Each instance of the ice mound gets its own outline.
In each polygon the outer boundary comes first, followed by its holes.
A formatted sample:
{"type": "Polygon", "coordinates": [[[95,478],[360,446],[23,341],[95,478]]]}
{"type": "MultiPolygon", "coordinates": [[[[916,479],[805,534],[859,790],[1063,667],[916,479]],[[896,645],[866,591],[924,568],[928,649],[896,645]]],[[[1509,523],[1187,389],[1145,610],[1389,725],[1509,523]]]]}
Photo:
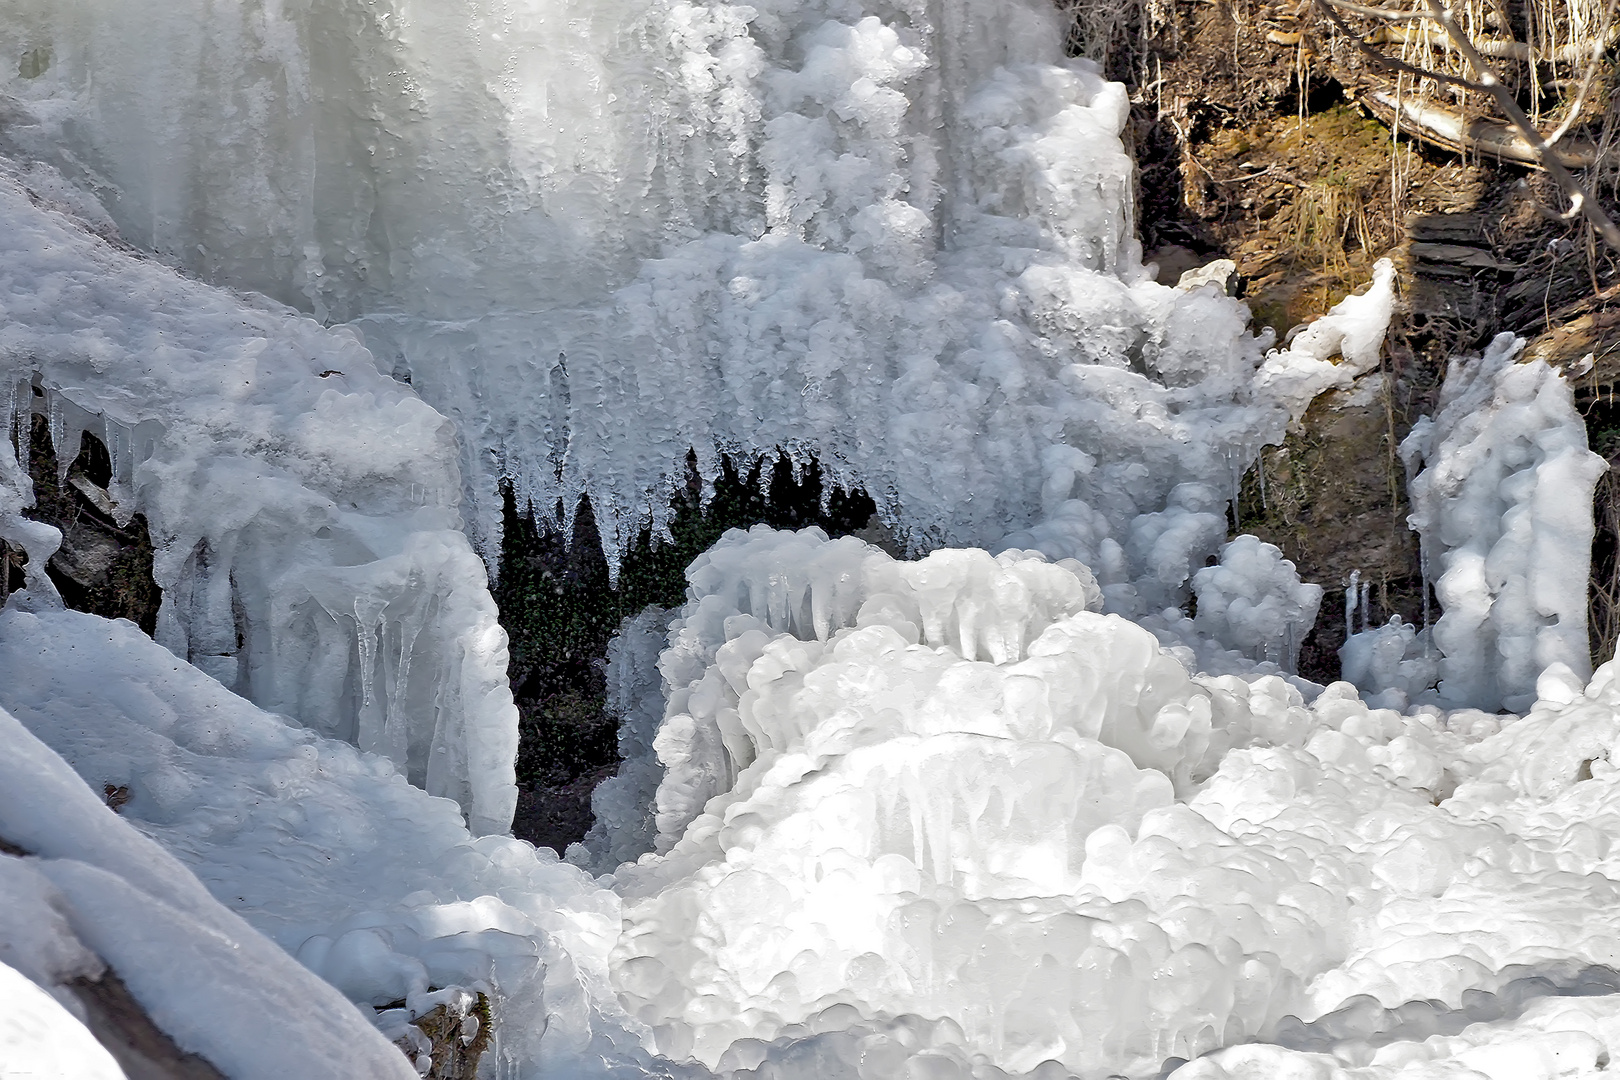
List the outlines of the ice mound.
{"type": "Polygon", "coordinates": [[[1222,547],[1217,565],[1200,569],[1193,577],[1193,588],[1197,599],[1196,628],[1216,640],[1258,660],[1274,662],[1290,673],[1296,669],[1300,644],[1313,627],[1324,593],[1319,585],[1301,583],[1294,566],[1278,548],[1248,535],[1240,535],[1222,547]]]}
{"type": "Polygon", "coordinates": [[[945,550],[915,562],[899,561],[853,536],[830,541],[819,528],[783,533],[758,525],[750,531],[732,530],[688,568],[689,600],[669,634],[670,646],[659,660],[668,704],[653,747],[665,770],[657,794],[657,847],[667,851],[708,800],[728,789],[759,753],[785,738],[754,727],[750,717],[747,671],[764,654],[790,669],[810,665],[840,629],[885,626],[903,642],[997,663],[1022,659],[1049,626],[1066,615],[1100,606],[1100,593],[1088,569],[1071,561],[1053,565],[1037,554],[945,550]]]}
{"type": "Polygon", "coordinates": [[[59,539],[19,515],[32,500],[31,484],[11,448],[27,448],[30,416],[43,415],[64,472],[88,432],[104,442],[112,462],[108,501],[121,521],[144,513],[157,549],[153,576],[164,592],[157,637],[168,647],[251,700],[394,760],[418,785],[459,802],[476,832],[506,831],[516,801],[512,770],[517,721],[505,677],[506,647],[481,563],[460,531],[459,482],[451,425],[410,391],[382,374],[352,331],[326,329],[275,302],[200,285],[119,248],[49,201],[51,171],[36,165],[25,177],[0,157],[0,448],[0,535],[29,552],[29,592],[38,598],[55,592],[40,570],[59,539]]]}
{"type": "MultiPolygon", "coordinates": [[[[914,1059],[963,1075],[1158,1075],[1166,1064],[1254,1038],[1282,1043],[1265,1051],[1231,1051],[1201,1067],[1293,1068],[1310,1056],[1286,1047],[1367,1043],[1366,1058],[1429,1015],[1437,1032],[1496,994],[1511,1003],[1539,993],[1589,993],[1587,974],[1620,961],[1606,912],[1614,888],[1602,821],[1620,805],[1620,774],[1605,764],[1620,707],[1607,667],[1586,691],[1566,668],[1544,674],[1536,714],[1517,724],[1472,711],[1372,709],[1342,682],[1306,701],[1281,677],[1191,675],[1141,627],[1099,612],[1089,587],[1029,625],[1025,647],[996,656],[923,626],[901,599],[927,561],[901,563],[852,540],[758,530],[731,534],[692,569],[690,602],[672,624],[662,662],[670,708],[653,744],[667,770],[657,797],[657,850],[614,872],[626,919],[610,963],[614,985],[661,1053],[735,1075],[895,1075],[914,1059]]],[[[932,603],[947,611],[982,588],[966,568],[1013,570],[1030,557],[944,550],[932,603]]],[[[637,649],[648,650],[662,620],[650,618],[637,649]]],[[[1489,1014],[1510,1029],[1517,1005],[1489,1014]]]]}
{"type": "Polygon", "coordinates": [[[1620,1049],[1620,1002],[1609,989],[1593,988],[1601,997],[1559,997],[1533,1002],[1523,1013],[1503,1021],[1471,1021],[1467,1015],[1455,1017],[1451,1029],[1429,1033],[1418,1023],[1395,1039],[1350,1038],[1326,1051],[1308,1052],[1268,1044],[1227,1048],[1172,1072],[1173,1080],[1564,1080],[1605,1075],[1614,1052],[1620,1049]]]}
{"type": "MultiPolygon", "coordinates": [[[[657,795],[660,854],[617,870],[617,889],[627,898],[625,932],[613,955],[614,984],[666,1054],[724,1068],[829,1027],[826,1010],[844,1009],[842,1023],[880,1028],[907,1016],[950,1017],[959,1050],[997,1068],[1022,1073],[1051,1058],[1074,1070],[1145,1066],[1262,1030],[1274,996],[1299,986],[1281,966],[1252,962],[1261,938],[1211,954],[1204,944],[1172,942],[1143,905],[1108,895],[1093,868],[1138,837],[1159,836],[1173,848],[1218,831],[1174,802],[1208,775],[1231,740],[1302,742],[1312,723],[1298,695],[1278,679],[1194,681],[1147,631],[1097,611],[1099,591],[1084,568],[1014,552],[941,551],[917,562],[899,562],[853,538],[830,542],[817,530],[778,534],[762,527],[729,534],[690,570],[691,590],[662,661],[670,707],[654,745],[667,771],[657,795]],[[1186,1017],[1168,1003],[1150,1004],[1151,973],[1189,983],[1186,1017]],[[1164,1023],[1140,1028],[1144,1008],[1164,1023]]],[[[1305,925],[1290,954],[1321,953],[1305,925]]]]}
{"type": "Polygon", "coordinates": [[[349,1002],[217,901],[181,861],[116,816],[61,759],[0,706],[0,837],[34,857],[0,853],[0,976],[7,1016],[0,1023],[0,1069],[47,1062],[41,1048],[15,1036],[16,1008],[35,1009],[43,1020],[67,1031],[57,1053],[88,1042],[83,1054],[40,1076],[119,1077],[123,1075],[59,1003],[73,999],[30,992],[27,985],[49,993],[63,981],[113,968],[154,1021],[183,1049],[202,1055],[233,1080],[327,1075],[408,1080],[416,1071],[349,1002]]]}
{"type": "MultiPolygon", "coordinates": [[[[482,551],[496,550],[502,478],[542,514],[589,494],[611,565],[648,518],[661,530],[690,446],[712,480],[721,451],[816,457],[831,484],[864,487],[911,547],[989,543],[1078,499],[1106,522],[1102,535],[1124,545],[1138,517],[1165,511],[1178,485],[1209,485],[1227,496],[1255,454],[1318,394],[1372,365],[1391,310],[1393,269],[1275,352],[1248,331],[1247,309],[1212,285],[1182,291],[1152,282],[1133,237],[1132,164],[1120,138],[1129,102],[1086,61],[1064,59],[1059,13],[1045,0],[973,0],[955,5],[655,0],[524,0],[498,9],[468,0],[433,7],[378,0],[362,16],[261,2],[242,8],[148,0],[108,13],[92,0],[26,0],[0,15],[0,35],[43,59],[28,78],[0,69],[0,93],[12,98],[8,138],[102,193],[127,237],[205,279],[261,290],[357,328],[374,351],[460,426],[470,534],[482,551]]],[[[1142,613],[1185,599],[1184,583],[1143,599],[1142,613]]],[[[1201,535],[1192,570],[1225,538],[1201,535]]],[[[1113,585],[1107,561],[1084,560],[1113,585]]]]}
{"type": "Polygon", "coordinates": [[[1404,710],[1405,705],[1434,686],[1438,676],[1439,658],[1433,651],[1430,631],[1422,630],[1393,614],[1386,625],[1350,634],[1339,651],[1343,679],[1352,683],[1366,695],[1387,695],[1393,692],[1400,695],[1392,700],[1404,710]]]}
{"type": "Polygon", "coordinates": [[[1557,662],[1584,678],[1590,670],[1587,631],[1587,584],[1593,528],[1591,509],[1594,486],[1607,464],[1587,448],[1585,425],[1562,374],[1542,362],[1515,363],[1523,342],[1505,333],[1480,358],[1451,364],[1435,416],[1420,420],[1400,448],[1410,479],[1411,525],[1421,534],[1425,566],[1444,612],[1431,630],[1439,654],[1439,697],[1448,704],[1524,711],[1534,699],[1537,676],[1557,662]]]}
{"type": "MultiPolygon", "coordinates": [[[[419,1013],[456,988],[484,989],[494,998],[498,1060],[575,1070],[581,1055],[634,1056],[634,1042],[606,984],[605,960],[619,929],[618,899],[574,868],[511,837],[469,835],[453,803],[411,787],[386,759],[319,736],[257,709],[165,651],[130,625],[73,612],[0,611],[0,705],[34,734],[15,737],[66,758],[90,785],[128,788],[120,820],[57,762],[95,812],[139,858],[157,860],[146,874],[178,874],[225,919],[240,923],[206,896],[201,885],[282,948],[263,946],[301,974],[285,952],[358,1003],[376,1006],[400,1000],[419,1013]],[[130,831],[131,824],[172,854],[130,831]]],[[[51,797],[25,785],[5,790],[48,837],[60,811],[51,797]]],[[[178,992],[180,973],[143,957],[151,985],[178,992]]],[[[134,924],[119,923],[91,945],[117,967],[118,935],[134,924]]],[[[0,818],[0,836],[42,852],[27,836],[8,831],[0,818]]],[[[292,1070],[299,1076],[333,1075],[323,1067],[292,1070]]],[[[304,974],[330,998],[351,1009],[322,984],[304,974]]]]}
{"type": "MultiPolygon", "coordinates": [[[[1157,1076],[1184,1057],[1192,1080],[1343,1068],[1350,1077],[1446,1076],[1498,1053],[1534,1078],[1557,1046],[1596,1058],[1614,1047],[1612,997],[1620,965],[1615,832],[1620,832],[1620,690],[1611,664],[1586,685],[1560,665],[1543,672],[1530,716],[1369,708],[1346,683],[1325,688],[1310,704],[1282,677],[1192,675],[1144,629],[1102,612],[1084,569],[1023,555],[948,550],[908,563],[852,540],[760,529],[730,534],[693,568],[690,600],[673,622],[653,611],[628,625],[616,656],[617,693],[640,708],[626,746],[667,754],[663,791],[647,791],[658,762],[620,789],[615,804],[661,848],[597,881],[514,839],[469,836],[451,803],[407,785],[388,762],[258,711],[126,625],[65,611],[0,612],[0,703],[90,782],[129,787],[121,821],[81,784],[69,801],[36,790],[48,750],[15,727],[28,784],[1,784],[40,830],[23,836],[0,812],[0,835],[43,854],[73,804],[130,838],[133,824],[188,868],[141,873],[195,874],[215,896],[356,1001],[429,1006],[438,988],[494,991],[501,1067],[519,1076],[886,1078],[925,1069],[955,1077],[1157,1076]],[[666,839],[651,829],[676,804],[692,816],[666,839]],[[661,643],[665,687],[649,694],[645,664],[661,643]],[[649,707],[670,695],[657,736],[649,707]]],[[[53,897],[34,860],[0,859],[0,928],[25,917],[30,936],[0,935],[0,961],[20,971],[78,971],[88,962],[76,939],[117,967],[118,956],[68,918],[73,940],[42,934],[53,897]]]]}

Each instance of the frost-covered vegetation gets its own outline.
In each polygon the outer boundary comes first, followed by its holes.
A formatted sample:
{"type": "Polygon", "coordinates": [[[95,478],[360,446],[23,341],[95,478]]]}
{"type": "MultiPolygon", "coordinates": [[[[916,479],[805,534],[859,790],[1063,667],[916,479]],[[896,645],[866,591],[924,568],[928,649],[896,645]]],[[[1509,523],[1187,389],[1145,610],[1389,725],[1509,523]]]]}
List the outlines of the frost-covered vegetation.
{"type": "MultiPolygon", "coordinates": [[[[228,1077],[447,1075],[443,1042],[484,1049],[479,1076],[768,1077],[1559,1077],[1599,1073],[1620,1044],[1612,835],[1620,826],[1616,668],[1590,669],[1585,608],[1597,459],[1564,376],[1508,336],[1451,366],[1435,412],[1401,444],[1437,617],[1370,626],[1360,582],[1306,582],[1280,548],[1232,530],[1243,475],[1327,394],[1374,396],[1398,291],[1394,264],[1281,338],[1228,293],[1229,262],[1161,283],[1137,242],[1125,89],[1063,51],[1065,25],[1042,0],[859,5],[817,0],[284,5],[26,0],[0,10],[0,37],[22,60],[0,73],[0,593],[0,1075],[122,1075],[90,1036],[89,988],[116,978],[170,1041],[228,1077]],[[522,695],[611,701],[622,764],[594,793],[595,827],[563,856],[511,836],[520,722],[508,675],[522,695]],[[64,607],[60,529],[43,520],[45,486],[60,506],[143,529],[159,603],[151,630],[64,607]],[[730,469],[779,455],[790,480],[827,485],[814,513],[862,536],[761,524],[716,535],[740,486],[730,469]],[[1326,686],[1298,674],[1301,643],[1344,600],[1343,681],[1326,686]],[[564,589],[544,549],[563,550],[586,506],[603,554],[564,589]],[[508,553],[494,596],[484,562],[508,553]]],[[[524,770],[582,751],[540,724],[524,770]]]]}

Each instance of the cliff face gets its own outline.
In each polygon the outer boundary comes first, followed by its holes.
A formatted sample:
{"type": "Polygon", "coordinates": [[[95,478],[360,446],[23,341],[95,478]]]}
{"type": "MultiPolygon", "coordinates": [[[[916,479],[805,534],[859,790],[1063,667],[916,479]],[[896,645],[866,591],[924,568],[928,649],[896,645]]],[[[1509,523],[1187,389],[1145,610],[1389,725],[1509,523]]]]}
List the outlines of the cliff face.
{"type": "MultiPolygon", "coordinates": [[[[1102,24],[1077,4],[1071,47],[1104,61],[1110,74],[1131,86],[1134,147],[1139,165],[1139,215],[1144,244],[1165,280],[1217,257],[1236,262],[1239,292],[1261,323],[1286,331],[1355,286],[1378,256],[1396,260],[1404,293],[1379,372],[1364,377],[1353,391],[1327,395],[1245,475],[1234,526],[1280,546],[1307,580],[1342,589],[1352,569],[1372,584],[1371,617],[1423,620],[1424,590],[1416,535],[1406,528],[1405,477],[1395,449],[1417,419],[1432,410],[1449,357],[1480,350],[1499,331],[1527,337],[1526,357],[1582,370],[1577,386],[1596,450],[1615,451],[1608,400],[1620,366],[1616,258],[1580,219],[1557,220],[1563,203],[1555,184],[1538,168],[1442,140],[1395,115],[1384,96],[1394,79],[1311,4],[1184,2],[1136,7],[1129,16],[1102,24]]],[[[1613,655],[1616,533],[1608,481],[1600,485],[1592,615],[1594,661],[1613,655]]],[[[1550,129],[1570,113],[1575,80],[1567,63],[1558,82],[1541,66],[1510,57],[1498,68],[1550,129]]],[[[1302,674],[1324,681],[1337,677],[1343,622],[1324,614],[1302,652],[1302,674]]],[[[1533,42],[1547,13],[1508,4],[1479,23],[1485,38],[1533,42]]],[[[1600,71],[1570,139],[1599,138],[1614,116],[1600,71]]],[[[1502,131],[1487,102],[1468,94],[1478,136],[1502,131]]],[[[1433,60],[1372,34],[1366,40],[1393,59],[1433,60]]],[[[1600,165],[1582,174],[1602,197],[1613,169],[1600,165]]],[[[1553,23],[1566,26],[1583,13],[1556,3],[1553,23]]],[[[1450,96],[1431,94],[1428,100],[1452,108],[1450,96]]]]}

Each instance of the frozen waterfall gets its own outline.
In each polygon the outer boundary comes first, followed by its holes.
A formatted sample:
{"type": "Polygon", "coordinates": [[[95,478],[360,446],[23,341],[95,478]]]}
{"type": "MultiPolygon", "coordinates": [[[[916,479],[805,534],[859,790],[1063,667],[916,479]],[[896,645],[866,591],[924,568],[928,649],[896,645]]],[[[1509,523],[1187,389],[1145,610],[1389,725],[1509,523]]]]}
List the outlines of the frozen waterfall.
{"type": "Polygon", "coordinates": [[[1046,0],[9,0],[0,33],[24,61],[0,66],[0,540],[27,553],[29,585],[0,612],[0,994],[23,979],[51,993],[96,958],[149,975],[134,992],[243,1077],[409,1073],[388,1044],[431,1001],[488,993],[497,1037],[487,1071],[507,1077],[1039,1080],[1104,1076],[1389,1078],[1595,1074],[1620,1046],[1618,886],[1620,695],[1613,665],[1586,683],[1575,555],[1591,538],[1580,506],[1597,471],[1560,376],[1498,347],[1452,373],[1440,413],[1411,436],[1415,517],[1447,611],[1428,639],[1404,624],[1365,629],[1345,668],[1384,707],[1290,672],[1323,599],[1276,547],[1229,535],[1225,510],[1251,460],[1319,395],[1373,371],[1396,303],[1393,265],[1281,345],[1216,284],[1159,285],[1135,241],[1125,90],[1062,52],[1058,14],[1046,0]],[[627,761],[596,793],[597,828],[563,860],[511,836],[516,716],[483,556],[497,551],[501,483],[544,514],[589,496],[611,561],[645,523],[661,529],[690,448],[710,482],[722,455],[778,449],[871,496],[915,558],[816,531],[732,531],[688,568],[686,604],[627,622],[607,668],[627,761]],[[157,643],[127,625],[64,610],[41,569],[60,537],[29,519],[28,430],[38,422],[67,469],[86,432],[108,447],[110,512],[149,521],[163,599],[157,643]],[[264,994],[201,995],[211,982],[297,997],[276,1038],[250,1042],[264,994]]]}
{"type": "MultiPolygon", "coordinates": [[[[690,446],[710,479],[722,450],[818,457],[831,484],[863,487],[913,545],[989,544],[1076,498],[1122,539],[1140,516],[1164,511],[1178,485],[1203,484],[1220,491],[1315,393],[1363,370],[1388,322],[1390,271],[1344,326],[1329,319],[1269,361],[1241,306],[1211,286],[1184,292],[1155,284],[1141,265],[1131,208],[1132,165],[1119,140],[1128,102],[1086,62],[1063,59],[1057,12],[1044,0],[929,0],[871,7],[807,0],[750,4],[656,0],[305,4],[28,0],[0,11],[0,35],[34,51],[33,78],[0,72],[11,110],[5,138],[95,189],[127,238],[205,279],[264,291],[327,320],[349,320],[378,357],[460,425],[471,537],[486,554],[497,537],[501,478],[544,514],[590,495],[610,562],[647,519],[660,529],[690,446]]],[[[1184,576],[1153,604],[1186,597],[1184,576]]],[[[1222,538],[1188,553],[1195,569],[1222,538]]]]}

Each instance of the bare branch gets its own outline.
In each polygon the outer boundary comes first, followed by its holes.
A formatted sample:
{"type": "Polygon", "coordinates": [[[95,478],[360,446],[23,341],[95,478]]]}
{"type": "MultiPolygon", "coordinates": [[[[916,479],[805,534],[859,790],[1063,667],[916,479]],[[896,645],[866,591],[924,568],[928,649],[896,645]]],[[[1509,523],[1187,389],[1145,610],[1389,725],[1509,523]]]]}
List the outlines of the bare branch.
{"type": "Polygon", "coordinates": [[[1449,10],[1437,0],[1426,0],[1430,11],[1474,70],[1481,86],[1494,98],[1498,106],[1538,155],[1540,164],[1565,193],[1573,205],[1579,205],[1588,221],[1611,249],[1620,253],[1620,230],[1563,163],[1532,123],[1511,92],[1456,24],[1449,10]]]}
{"type": "Polygon", "coordinates": [[[1393,21],[1419,20],[1429,18],[1426,13],[1376,7],[1350,2],[1350,0],[1329,0],[1335,8],[1354,14],[1393,21]]]}
{"type": "Polygon", "coordinates": [[[1372,47],[1357,31],[1346,23],[1330,0],[1313,0],[1318,9],[1343,33],[1349,38],[1363,55],[1376,66],[1393,73],[1408,74],[1420,79],[1427,79],[1485,93],[1485,87],[1465,79],[1439,72],[1425,70],[1389,56],[1372,47]]]}
{"type": "MultiPolygon", "coordinates": [[[[1546,53],[1539,52],[1527,43],[1511,40],[1469,40],[1480,54],[1496,59],[1508,59],[1534,63],[1557,63],[1572,64],[1590,58],[1592,47],[1604,51],[1613,46],[1620,35],[1605,35],[1591,46],[1574,42],[1546,53]]],[[[1426,27],[1380,27],[1374,38],[1374,42],[1415,43],[1443,47],[1453,52],[1463,53],[1453,38],[1426,27]]],[[[1380,9],[1360,9],[1360,5],[1351,5],[1338,0],[1329,0],[1335,7],[1361,14],[1369,14],[1380,9]]],[[[1427,14],[1413,17],[1428,18],[1427,14]]],[[[1379,17],[1392,18],[1396,16],[1387,15],[1379,17]]]]}

